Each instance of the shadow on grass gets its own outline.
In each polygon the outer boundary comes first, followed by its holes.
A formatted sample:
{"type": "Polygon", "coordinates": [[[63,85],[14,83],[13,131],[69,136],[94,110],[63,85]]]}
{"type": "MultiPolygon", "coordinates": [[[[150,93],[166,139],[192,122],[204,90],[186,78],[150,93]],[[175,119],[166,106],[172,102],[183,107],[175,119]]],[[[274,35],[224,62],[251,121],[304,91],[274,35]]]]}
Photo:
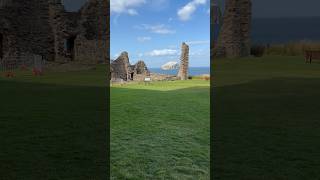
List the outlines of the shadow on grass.
{"type": "Polygon", "coordinates": [[[236,85],[232,85],[214,88],[213,131],[214,137],[213,142],[213,163],[214,169],[213,176],[218,179],[320,179],[320,157],[319,151],[320,125],[319,117],[320,101],[320,78],[275,78],[271,79],[254,81],[247,83],[236,85]]]}
{"type": "Polygon", "coordinates": [[[141,89],[115,88],[111,88],[111,174],[113,179],[209,179],[209,154],[210,114],[209,87],[192,87],[183,89],[165,91],[141,89]]]}
{"type": "Polygon", "coordinates": [[[107,120],[107,99],[106,88],[102,87],[92,87],[60,85],[4,81],[0,81],[0,97],[1,101],[0,106],[0,140],[1,144],[0,153],[0,176],[4,179],[106,179],[106,174],[107,162],[106,158],[107,138],[106,134],[107,120]]]}

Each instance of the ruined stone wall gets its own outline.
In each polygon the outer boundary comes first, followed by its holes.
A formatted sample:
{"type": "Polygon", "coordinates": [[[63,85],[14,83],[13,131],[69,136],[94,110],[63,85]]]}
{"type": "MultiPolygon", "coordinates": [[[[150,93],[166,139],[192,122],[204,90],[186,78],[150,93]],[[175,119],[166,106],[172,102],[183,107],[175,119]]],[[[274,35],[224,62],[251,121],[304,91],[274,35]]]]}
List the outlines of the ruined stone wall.
{"type": "Polygon", "coordinates": [[[120,56],[115,60],[111,63],[111,69],[112,67],[111,75],[111,79],[112,81],[116,81],[120,79],[122,79],[126,81],[128,78],[128,67],[130,66],[128,54],[127,52],[122,52],[120,56]]]}
{"type": "Polygon", "coordinates": [[[111,75],[110,79],[114,82],[123,80],[126,81],[130,80],[137,81],[143,81],[145,77],[150,75],[150,73],[145,63],[141,60],[136,63],[137,64],[131,65],[129,61],[129,57],[127,52],[122,52],[120,56],[115,60],[110,62],[110,75],[111,75]]]}
{"type": "Polygon", "coordinates": [[[180,64],[180,68],[178,74],[178,78],[182,80],[187,80],[188,78],[189,61],[189,47],[186,43],[182,43],[181,50],[180,64]]]}
{"type": "Polygon", "coordinates": [[[146,76],[145,74],[135,74],[133,78],[133,81],[144,81],[146,76]]]}
{"type": "Polygon", "coordinates": [[[109,47],[109,42],[107,42],[107,23],[108,16],[107,11],[109,6],[107,1],[103,0],[90,0],[80,9],[81,17],[79,23],[81,31],[79,35],[79,39],[77,41],[77,55],[76,59],[80,60],[84,60],[86,61],[90,60],[93,62],[108,62],[108,56],[107,50],[109,47]]]}
{"type": "Polygon", "coordinates": [[[134,73],[137,74],[147,75],[149,72],[147,67],[144,61],[140,60],[134,65],[134,73]]]}
{"type": "Polygon", "coordinates": [[[0,34],[3,35],[3,49],[8,56],[19,56],[19,54],[37,54],[43,56],[46,60],[66,62],[71,61],[81,61],[97,63],[102,61],[106,62],[109,57],[108,49],[109,45],[107,34],[109,32],[107,24],[109,21],[108,7],[109,9],[109,0],[90,0],[77,12],[66,12],[63,5],[60,0],[29,0],[25,1],[19,0],[0,0],[0,34]],[[74,50],[71,57],[66,51],[66,40],[74,37],[74,50]]]}
{"type": "Polygon", "coordinates": [[[10,20],[11,20],[10,17],[7,16],[7,12],[3,10],[0,9],[0,31],[2,43],[2,58],[4,58],[10,55],[16,54],[17,50],[16,36],[15,32],[12,32],[13,26],[13,25],[10,20]]]}
{"type": "Polygon", "coordinates": [[[51,9],[52,24],[54,28],[55,47],[55,51],[56,61],[64,62],[73,61],[78,61],[82,63],[90,63],[107,62],[107,52],[106,41],[106,24],[107,14],[101,13],[108,10],[103,6],[103,2],[98,0],[90,0],[77,12],[65,12],[62,4],[52,6],[51,9]],[[69,57],[66,52],[65,45],[67,39],[72,38],[70,37],[75,37],[74,46],[74,54],[69,57]]]}
{"type": "Polygon", "coordinates": [[[217,47],[214,51],[215,51],[216,56],[221,57],[227,57],[231,58],[236,57],[242,57],[250,55],[250,40],[251,18],[251,0],[226,0],[225,10],[223,19],[223,23],[218,40],[217,47]]]}
{"type": "Polygon", "coordinates": [[[67,56],[68,54],[67,55],[65,44],[67,40],[72,38],[76,38],[80,31],[78,24],[80,17],[80,13],[76,12],[66,12],[64,8],[63,4],[59,3],[55,3],[51,4],[50,9],[50,21],[53,31],[54,41],[55,57],[55,61],[60,62],[66,62],[74,60],[72,56],[67,56]]]}
{"type": "Polygon", "coordinates": [[[88,40],[83,37],[80,36],[76,38],[75,45],[75,61],[77,61],[85,63],[95,63],[93,64],[100,63],[104,63],[105,61],[105,56],[104,58],[105,53],[104,52],[104,48],[99,47],[99,42],[95,40],[88,40]]]}
{"type": "Polygon", "coordinates": [[[0,22],[9,24],[7,28],[1,28],[0,33],[4,34],[5,38],[9,44],[4,44],[10,48],[5,50],[8,55],[13,54],[18,55],[22,53],[32,53],[41,55],[46,58],[50,58],[52,53],[54,52],[52,44],[53,44],[53,39],[51,27],[49,21],[48,5],[48,1],[44,0],[30,0],[26,1],[16,0],[11,0],[11,2],[6,4],[5,8],[0,9],[1,13],[0,22]]]}

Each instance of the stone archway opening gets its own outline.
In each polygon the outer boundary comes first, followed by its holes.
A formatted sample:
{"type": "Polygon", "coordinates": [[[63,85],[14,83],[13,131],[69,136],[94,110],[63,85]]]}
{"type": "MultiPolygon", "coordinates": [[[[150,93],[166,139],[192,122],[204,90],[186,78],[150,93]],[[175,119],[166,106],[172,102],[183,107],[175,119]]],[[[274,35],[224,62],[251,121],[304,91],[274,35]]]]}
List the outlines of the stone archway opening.
{"type": "Polygon", "coordinates": [[[134,78],[134,72],[131,72],[130,75],[130,79],[133,80],[134,78]]]}
{"type": "Polygon", "coordinates": [[[75,50],[74,52],[75,42],[76,36],[71,36],[65,39],[65,46],[66,56],[72,59],[71,60],[75,59],[74,58],[75,50]]]}

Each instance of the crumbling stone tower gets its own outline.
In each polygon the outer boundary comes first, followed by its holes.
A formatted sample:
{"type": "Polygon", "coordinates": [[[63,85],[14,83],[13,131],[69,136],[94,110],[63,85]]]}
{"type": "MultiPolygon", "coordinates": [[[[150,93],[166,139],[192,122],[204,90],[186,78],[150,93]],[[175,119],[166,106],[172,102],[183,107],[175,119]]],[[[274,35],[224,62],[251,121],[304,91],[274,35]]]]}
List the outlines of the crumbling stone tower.
{"type": "Polygon", "coordinates": [[[252,5],[251,0],[226,0],[225,10],[223,19],[223,23],[218,40],[217,48],[215,50],[216,56],[221,57],[226,57],[230,58],[239,57],[244,57],[250,55],[250,40],[251,18],[252,15],[251,8],[252,5]]]}
{"type": "Polygon", "coordinates": [[[189,46],[185,43],[183,41],[181,48],[181,55],[180,59],[181,63],[180,64],[180,68],[178,74],[178,78],[182,80],[187,80],[188,78],[188,74],[189,58],[189,46]]]}

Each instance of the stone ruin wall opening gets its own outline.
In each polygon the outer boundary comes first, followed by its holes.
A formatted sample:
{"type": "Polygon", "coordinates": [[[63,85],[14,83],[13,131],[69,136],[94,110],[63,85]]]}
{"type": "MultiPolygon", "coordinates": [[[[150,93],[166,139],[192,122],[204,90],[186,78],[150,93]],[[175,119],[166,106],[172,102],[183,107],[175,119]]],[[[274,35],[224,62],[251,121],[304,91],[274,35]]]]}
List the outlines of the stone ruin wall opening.
{"type": "MultiPolygon", "coordinates": [[[[108,56],[106,48],[107,44],[105,35],[106,31],[104,26],[98,24],[98,19],[97,15],[103,15],[100,11],[101,0],[91,0],[83,4],[79,10],[75,11],[66,11],[66,9],[63,2],[60,2],[60,10],[55,16],[59,15],[59,20],[55,19],[56,28],[55,33],[56,61],[66,62],[70,61],[74,61],[92,64],[93,63],[103,63],[107,62],[107,58],[108,56]],[[72,38],[70,34],[74,35],[72,38]]],[[[107,17],[105,16],[100,19],[99,23],[106,22],[107,17]]]]}
{"type": "Polygon", "coordinates": [[[76,35],[72,35],[74,36],[70,36],[65,39],[64,47],[65,53],[66,51],[66,56],[72,61],[74,60],[75,52],[75,41],[77,37],[76,35]]]}
{"type": "Polygon", "coordinates": [[[65,6],[63,1],[59,0],[31,0],[27,1],[11,0],[0,0],[1,5],[0,7],[0,34],[2,35],[0,45],[0,55],[2,59],[7,57],[13,59],[18,59],[25,54],[35,54],[42,55],[48,61],[62,62],[75,61],[79,61],[90,64],[103,63],[107,62],[108,52],[106,47],[109,46],[107,40],[106,27],[102,25],[99,26],[97,16],[101,15],[103,16],[99,22],[106,22],[109,16],[101,11],[101,6],[104,1],[105,7],[109,8],[105,0],[89,0],[84,3],[79,10],[70,12],[65,11],[65,6]],[[11,20],[9,12],[11,12],[18,17],[15,21],[11,20]],[[19,12],[24,15],[18,16],[19,12]],[[3,10],[1,7],[6,7],[3,10]]]}
{"type": "Polygon", "coordinates": [[[134,80],[134,72],[131,72],[130,75],[130,79],[133,80],[134,80]]]}

